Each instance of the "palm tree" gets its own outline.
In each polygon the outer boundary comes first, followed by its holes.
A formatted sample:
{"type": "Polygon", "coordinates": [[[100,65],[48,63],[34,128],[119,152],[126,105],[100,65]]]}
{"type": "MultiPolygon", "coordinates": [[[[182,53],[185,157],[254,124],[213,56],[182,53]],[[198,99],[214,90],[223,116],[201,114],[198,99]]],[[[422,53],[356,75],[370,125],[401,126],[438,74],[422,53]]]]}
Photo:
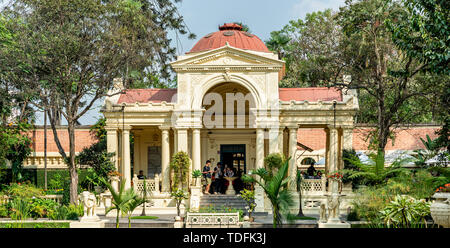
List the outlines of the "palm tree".
{"type": "Polygon", "coordinates": [[[113,206],[106,209],[105,214],[105,215],[111,211],[115,209],[117,211],[116,220],[116,228],[119,228],[119,214],[122,213],[126,213],[127,211],[127,204],[135,198],[138,196],[136,194],[132,194],[132,189],[130,189],[125,192],[124,193],[125,180],[122,180],[120,185],[119,192],[116,192],[109,182],[107,182],[104,178],[100,178],[100,180],[104,183],[111,193],[112,197],[113,197],[112,202],[113,206]]]}
{"type": "Polygon", "coordinates": [[[264,168],[260,168],[255,171],[253,171],[250,173],[259,176],[258,180],[248,175],[244,175],[243,178],[244,181],[250,183],[256,183],[263,188],[265,193],[271,202],[273,210],[273,227],[276,228],[278,224],[282,224],[282,217],[281,213],[287,211],[289,207],[293,205],[293,197],[287,187],[290,179],[287,175],[289,166],[289,157],[278,170],[275,175],[271,176],[269,172],[264,168]]]}
{"type": "Polygon", "coordinates": [[[128,222],[128,226],[130,229],[131,225],[131,216],[133,212],[135,209],[146,201],[145,199],[140,197],[134,192],[133,188],[128,189],[125,194],[127,195],[129,194],[131,198],[131,200],[126,203],[124,207],[125,212],[127,213],[128,222]]]}

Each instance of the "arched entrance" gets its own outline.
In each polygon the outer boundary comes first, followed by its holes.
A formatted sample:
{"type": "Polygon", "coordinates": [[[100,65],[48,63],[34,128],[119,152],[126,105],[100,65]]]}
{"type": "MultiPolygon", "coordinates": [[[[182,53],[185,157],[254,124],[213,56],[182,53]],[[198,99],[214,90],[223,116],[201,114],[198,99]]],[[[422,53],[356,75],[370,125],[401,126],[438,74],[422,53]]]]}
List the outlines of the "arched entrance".
{"type": "Polygon", "coordinates": [[[256,108],[255,99],[248,88],[238,83],[232,82],[224,82],[216,84],[207,90],[202,99],[202,108],[205,109],[202,120],[204,128],[208,130],[207,134],[208,150],[208,158],[215,157],[215,161],[214,168],[218,161],[222,163],[224,169],[228,169],[232,176],[238,178],[233,181],[233,185],[229,185],[229,181],[221,180],[223,191],[230,186],[237,193],[244,188],[244,184],[240,178],[244,174],[248,173],[250,160],[254,156],[254,146],[251,142],[255,139],[255,130],[253,129],[255,124],[255,116],[252,110],[256,108]]]}
{"type": "Polygon", "coordinates": [[[206,110],[203,116],[203,124],[207,129],[216,128],[247,128],[254,127],[255,123],[255,116],[251,109],[255,109],[256,105],[255,99],[251,93],[247,88],[240,84],[232,82],[227,82],[214,85],[204,94],[202,102],[202,107],[206,110]]]}

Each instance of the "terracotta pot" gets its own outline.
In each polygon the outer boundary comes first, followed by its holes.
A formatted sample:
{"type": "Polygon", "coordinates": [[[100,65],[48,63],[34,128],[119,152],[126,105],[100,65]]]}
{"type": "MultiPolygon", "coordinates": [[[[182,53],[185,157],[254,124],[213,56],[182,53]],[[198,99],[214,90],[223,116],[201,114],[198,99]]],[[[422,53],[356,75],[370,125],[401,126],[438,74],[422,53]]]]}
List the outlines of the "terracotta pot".
{"type": "Polygon", "coordinates": [[[431,213],[431,215],[435,223],[444,227],[445,228],[450,228],[450,192],[441,193],[439,192],[435,193],[432,197],[436,199],[431,205],[430,209],[431,213]]]}

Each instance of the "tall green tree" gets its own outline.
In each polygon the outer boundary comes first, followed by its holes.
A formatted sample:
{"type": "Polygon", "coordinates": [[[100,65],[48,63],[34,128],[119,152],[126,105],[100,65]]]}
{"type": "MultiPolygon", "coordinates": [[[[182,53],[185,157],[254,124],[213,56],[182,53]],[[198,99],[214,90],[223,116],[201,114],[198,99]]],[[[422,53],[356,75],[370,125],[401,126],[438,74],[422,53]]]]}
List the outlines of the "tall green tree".
{"type": "Polygon", "coordinates": [[[330,9],[306,14],[305,19],[291,20],[282,30],[271,32],[271,37],[266,43],[269,49],[277,53],[286,63],[286,75],[280,83],[281,87],[306,87],[327,86],[337,77],[341,75],[340,73],[345,65],[342,60],[342,52],[340,41],[342,35],[341,30],[334,17],[335,13],[330,9]]]}
{"type": "Polygon", "coordinates": [[[415,58],[425,63],[425,70],[441,74],[450,74],[449,62],[450,60],[450,2],[445,0],[402,0],[406,16],[402,19],[390,19],[387,23],[392,33],[393,42],[411,57],[415,58]]]}
{"type": "Polygon", "coordinates": [[[404,21],[407,15],[402,4],[395,1],[368,0],[364,1],[352,1],[348,0],[345,7],[340,8],[337,18],[339,24],[342,28],[344,35],[343,43],[345,47],[346,54],[350,56],[345,60],[348,65],[346,71],[353,78],[349,84],[336,81],[335,85],[347,88],[355,88],[365,92],[373,99],[376,112],[376,130],[373,134],[373,139],[378,155],[376,161],[378,170],[384,166],[384,151],[392,130],[396,125],[407,122],[415,113],[407,108],[409,102],[414,100],[418,101],[428,94],[433,94],[424,85],[420,73],[429,64],[411,57],[405,52],[397,48],[392,40],[392,33],[387,25],[392,20],[404,21]]]}
{"type": "Polygon", "coordinates": [[[70,202],[77,205],[77,193],[78,177],[75,160],[75,127],[80,119],[92,106],[97,100],[107,95],[112,86],[114,78],[122,78],[126,87],[131,84],[132,75],[140,75],[141,80],[146,73],[158,74],[162,79],[171,77],[166,62],[174,56],[175,50],[170,47],[170,41],[167,37],[168,30],[172,29],[181,33],[188,33],[183,20],[177,13],[175,4],[169,0],[112,0],[108,1],[86,0],[13,0],[3,11],[6,18],[20,20],[11,24],[11,28],[18,37],[17,50],[13,55],[17,62],[22,62],[25,69],[16,71],[14,75],[29,87],[23,91],[38,97],[34,104],[41,109],[46,109],[59,153],[67,163],[70,174],[70,202]],[[69,139],[69,147],[68,151],[62,146],[56,128],[60,113],[66,120],[69,139]]]}
{"type": "Polygon", "coordinates": [[[31,139],[23,134],[30,130],[32,126],[30,124],[33,120],[33,112],[29,104],[32,98],[23,91],[25,84],[15,77],[13,71],[16,70],[22,70],[22,63],[15,63],[15,59],[12,55],[17,49],[17,40],[20,38],[10,29],[10,25],[14,20],[8,19],[0,12],[0,166],[5,167],[7,159],[11,163],[12,175],[12,181],[14,182],[22,180],[22,166],[23,162],[29,155],[31,151],[31,139]],[[13,69],[14,64],[19,66],[13,69]]]}
{"type": "Polygon", "coordinates": [[[407,16],[403,21],[391,20],[388,23],[389,27],[393,34],[393,40],[396,45],[403,50],[410,56],[428,64],[423,70],[432,74],[442,75],[440,82],[442,89],[434,98],[437,102],[436,106],[437,118],[433,112],[434,119],[443,123],[443,128],[437,133],[440,135],[438,140],[441,147],[445,147],[450,151],[450,143],[449,139],[450,133],[450,111],[448,107],[450,103],[450,71],[449,67],[450,55],[450,2],[445,0],[403,0],[407,16]]]}

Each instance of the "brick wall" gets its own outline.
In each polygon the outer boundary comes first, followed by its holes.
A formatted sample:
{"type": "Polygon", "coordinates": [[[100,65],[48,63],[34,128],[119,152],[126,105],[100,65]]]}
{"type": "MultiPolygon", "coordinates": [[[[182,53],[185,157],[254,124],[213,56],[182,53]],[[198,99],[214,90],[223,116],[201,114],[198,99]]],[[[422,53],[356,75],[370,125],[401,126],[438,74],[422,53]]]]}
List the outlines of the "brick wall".
{"type": "MultiPolygon", "coordinates": [[[[441,127],[437,126],[415,126],[415,127],[395,129],[395,138],[393,141],[389,139],[386,149],[387,151],[394,150],[412,150],[424,148],[420,138],[426,139],[427,133],[431,139],[438,137],[435,133],[441,127]]],[[[322,129],[304,128],[306,129],[299,129],[298,134],[298,142],[299,142],[315,150],[325,149],[326,141],[326,132],[322,129]]],[[[353,149],[358,150],[368,150],[368,147],[370,140],[367,139],[370,131],[375,129],[368,127],[356,127],[353,131],[353,149]]]]}

